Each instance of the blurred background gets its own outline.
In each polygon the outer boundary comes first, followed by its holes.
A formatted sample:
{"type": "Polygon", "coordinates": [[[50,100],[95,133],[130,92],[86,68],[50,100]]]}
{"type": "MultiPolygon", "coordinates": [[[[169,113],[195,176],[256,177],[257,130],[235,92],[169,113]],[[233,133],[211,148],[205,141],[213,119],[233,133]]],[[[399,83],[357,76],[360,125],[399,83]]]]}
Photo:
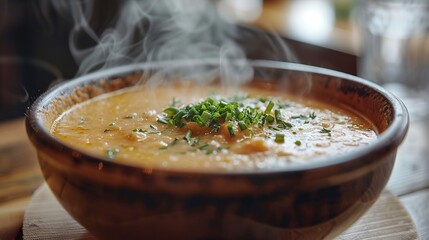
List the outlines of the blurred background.
{"type": "MultiPolygon", "coordinates": [[[[417,72],[415,89],[427,89],[427,81],[420,81],[429,75],[427,71],[420,70],[429,68],[429,54],[427,26],[407,32],[404,36],[386,41],[383,30],[395,23],[394,30],[411,28],[405,24],[396,24],[410,21],[409,25],[420,26],[427,22],[427,5],[419,5],[416,9],[422,9],[422,17],[408,20],[406,11],[396,21],[391,13],[399,11],[392,8],[390,12],[385,10],[392,6],[377,6],[389,2],[401,2],[396,1],[370,0],[366,1],[348,0],[212,0],[212,4],[222,21],[238,26],[238,31],[252,32],[252,34],[239,34],[238,41],[242,44],[247,56],[251,58],[265,58],[286,61],[291,61],[320,66],[360,75],[382,84],[393,76],[399,76],[393,81],[400,82],[409,76],[398,74],[395,70],[407,63],[412,63],[413,73],[417,72]],[[279,43],[279,39],[286,42],[286,47],[293,53],[294,57],[282,58],[275,54],[275,49],[269,53],[260,50],[260,46],[267,43],[266,33],[270,33],[283,51],[285,47],[279,43]],[[415,32],[420,32],[419,37],[410,41],[403,39],[415,32]],[[387,66],[391,66],[389,72],[382,72],[387,66]],[[325,55],[324,49],[334,50],[325,55]],[[409,45],[415,45],[414,49],[409,51],[409,45]],[[382,30],[373,30],[372,24],[377,28],[382,30]],[[372,11],[378,7],[383,10],[372,11]],[[336,56],[334,52],[344,53],[336,56]],[[357,56],[365,62],[359,62],[357,56]],[[404,61],[404,56],[410,56],[404,61]],[[406,49],[401,45],[408,45],[406,49]]],[[[76,11],[72,11],[70,1],[32,0],[0,0],[0,121],[24,116],[25,109],[39,95],[56,82],[73,78],[78,70],[78,65],[70,50],[70,31],[75,30],[76,11]]],[[[100,0],[80,0],[81,10],[94,34],[98,36],[117,21],[120,6],[127,1],[113,0],[107,4],[100,0]]],[[[78,35],[80,47],[94,45],[94,38],[78,35]]],[[[419,17],[414,8],[410,12],[419,17]]],[[[414,101],[411,105],[423,103],[414,101]]]]}

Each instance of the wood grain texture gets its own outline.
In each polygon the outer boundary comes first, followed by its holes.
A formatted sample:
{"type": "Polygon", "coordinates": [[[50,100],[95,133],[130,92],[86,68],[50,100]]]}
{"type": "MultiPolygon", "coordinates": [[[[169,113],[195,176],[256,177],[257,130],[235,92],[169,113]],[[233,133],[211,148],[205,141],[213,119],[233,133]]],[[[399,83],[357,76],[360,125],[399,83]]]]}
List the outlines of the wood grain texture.
{"type": "Polygon", "coordinates": [[[29,199],[34,190],[43,182],[43,178],[39,168],[35,151],[27,138],[23,119],[0,123],[0,215],[0,240],[14,239],[22,225],[23,215],[29,199]]]}
{"type": "Polygon", "coordinates": [[[400,200],[406,208],[414,220],[415,224],[420,236],[421,240],[429,240],[429,189],[425,190],[421,191],[410,194],[400,198],[400,200]]]}

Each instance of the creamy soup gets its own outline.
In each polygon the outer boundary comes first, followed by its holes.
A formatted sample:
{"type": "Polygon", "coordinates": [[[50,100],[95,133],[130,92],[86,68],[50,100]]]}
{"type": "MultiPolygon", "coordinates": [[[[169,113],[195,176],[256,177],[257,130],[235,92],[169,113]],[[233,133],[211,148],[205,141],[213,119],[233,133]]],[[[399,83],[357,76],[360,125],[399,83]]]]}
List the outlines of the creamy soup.
{"type": "Polygon", "coordinates": [[[52,134],[57,138],[80,150],[114,161],[151,168],[164,168],[197,171],[249,171],[271,169],[321,159],[325,156],[336,155],[370,143],[377,137],[376,130],[370,123],[352,111],[319,101],[288,96],[283,93],[249,86],[243,87],[239,91],[229,91],[214,87],[201,87],[189,85],[176,85],[150,88],[134,88],[103,95],[75,106],[57,119],[51,129],[52,134]]]}

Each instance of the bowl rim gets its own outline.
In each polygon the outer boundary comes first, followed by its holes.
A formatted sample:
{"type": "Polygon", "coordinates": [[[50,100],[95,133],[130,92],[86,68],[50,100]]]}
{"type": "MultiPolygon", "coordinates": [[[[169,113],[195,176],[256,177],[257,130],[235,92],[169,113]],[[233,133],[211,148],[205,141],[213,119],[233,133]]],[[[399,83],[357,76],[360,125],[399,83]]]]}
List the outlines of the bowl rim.
{"type": "MultiPolygon", "coordinates": [[[[150,167],[152,174],[160,173],[185,175],[225,176],[273,174],[296,173],[312,170],[334,168],[342,165],[351,167],[360,166],[367,163],[358,163],[371,153],[385,149],[387,150],[396,149],[403,140],[408,130],[409,122],[409,114],[403,102],[389,91],[374,83],[356,76],[325,68],[296,63],[275,61],[271,60],[254,60],[248,59],[249,64],[253,67],[260,68],[268,68],[322,75],[344,79],[371,88],[388,100],[391,105],[394,112],[393,120],[387,129],[378,135],[376,140],[368,145],[359,147],[358,149],[335,155],[320,157],[320,161],[311,161],[306,163],[298,164],[272,169],[265,169],[254,171],[245,170],[241,171],[202,171],[175,169],[154,168],[150,167]]],[[[138,63],[132,64],[101,70],[75,78],[70,81],[60,83],[51,88],[37,98],[35,102],[28,109],[26,116],[26,123],[27,133],[34,145],[36,140],[31,137],[31,132],[43,139],[48,144],[64,151],[74,152],[97,165],[100,163],[117,168],[124,168],[128,170],[136,170],[143,173],[147,166],[140,166],[108,160],[102,157],[79,150],[57,139],[46,129],[42,123],[43,119],[39,114],[41,110],[57,97],[69,92],[65,89],[74,89],[80,86],[84,83],[96,82],[105,79],[109,79],[114,77],[125,76],[138,70],[169,68],[173,68],[188,67],[198,65],[219,65],[219,59],[202,59],[198,60],[189,60],[179,61],[175,60],[154,62],[138,63]]],[[[372,163],[375,160],[367,160],[372,163]]]]}

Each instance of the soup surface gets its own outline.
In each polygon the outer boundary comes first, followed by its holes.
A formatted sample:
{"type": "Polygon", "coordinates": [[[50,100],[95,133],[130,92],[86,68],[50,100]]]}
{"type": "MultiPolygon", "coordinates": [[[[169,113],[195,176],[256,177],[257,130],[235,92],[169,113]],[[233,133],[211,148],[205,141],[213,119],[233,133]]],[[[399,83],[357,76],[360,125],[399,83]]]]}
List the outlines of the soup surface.
{"type": "Polygon", "coordinates": [[[301,99],[276,91],[249,86],[243,87],[238,91],[230,91],[213,86],[200,87],[192,85],[183,84],[149,88],[132,88],[101,96],[77,105],[59,117],[52,126],[51,132],[55,137],[80,150],[114,161],[151,168],[163,168],[196,171],[249,171],[280,168],[288,165],[321,160],[324,156],[337,155],[369,143],[377,137],[376,131],[370,123],[351,111],[315,100],[301,99]]]}

